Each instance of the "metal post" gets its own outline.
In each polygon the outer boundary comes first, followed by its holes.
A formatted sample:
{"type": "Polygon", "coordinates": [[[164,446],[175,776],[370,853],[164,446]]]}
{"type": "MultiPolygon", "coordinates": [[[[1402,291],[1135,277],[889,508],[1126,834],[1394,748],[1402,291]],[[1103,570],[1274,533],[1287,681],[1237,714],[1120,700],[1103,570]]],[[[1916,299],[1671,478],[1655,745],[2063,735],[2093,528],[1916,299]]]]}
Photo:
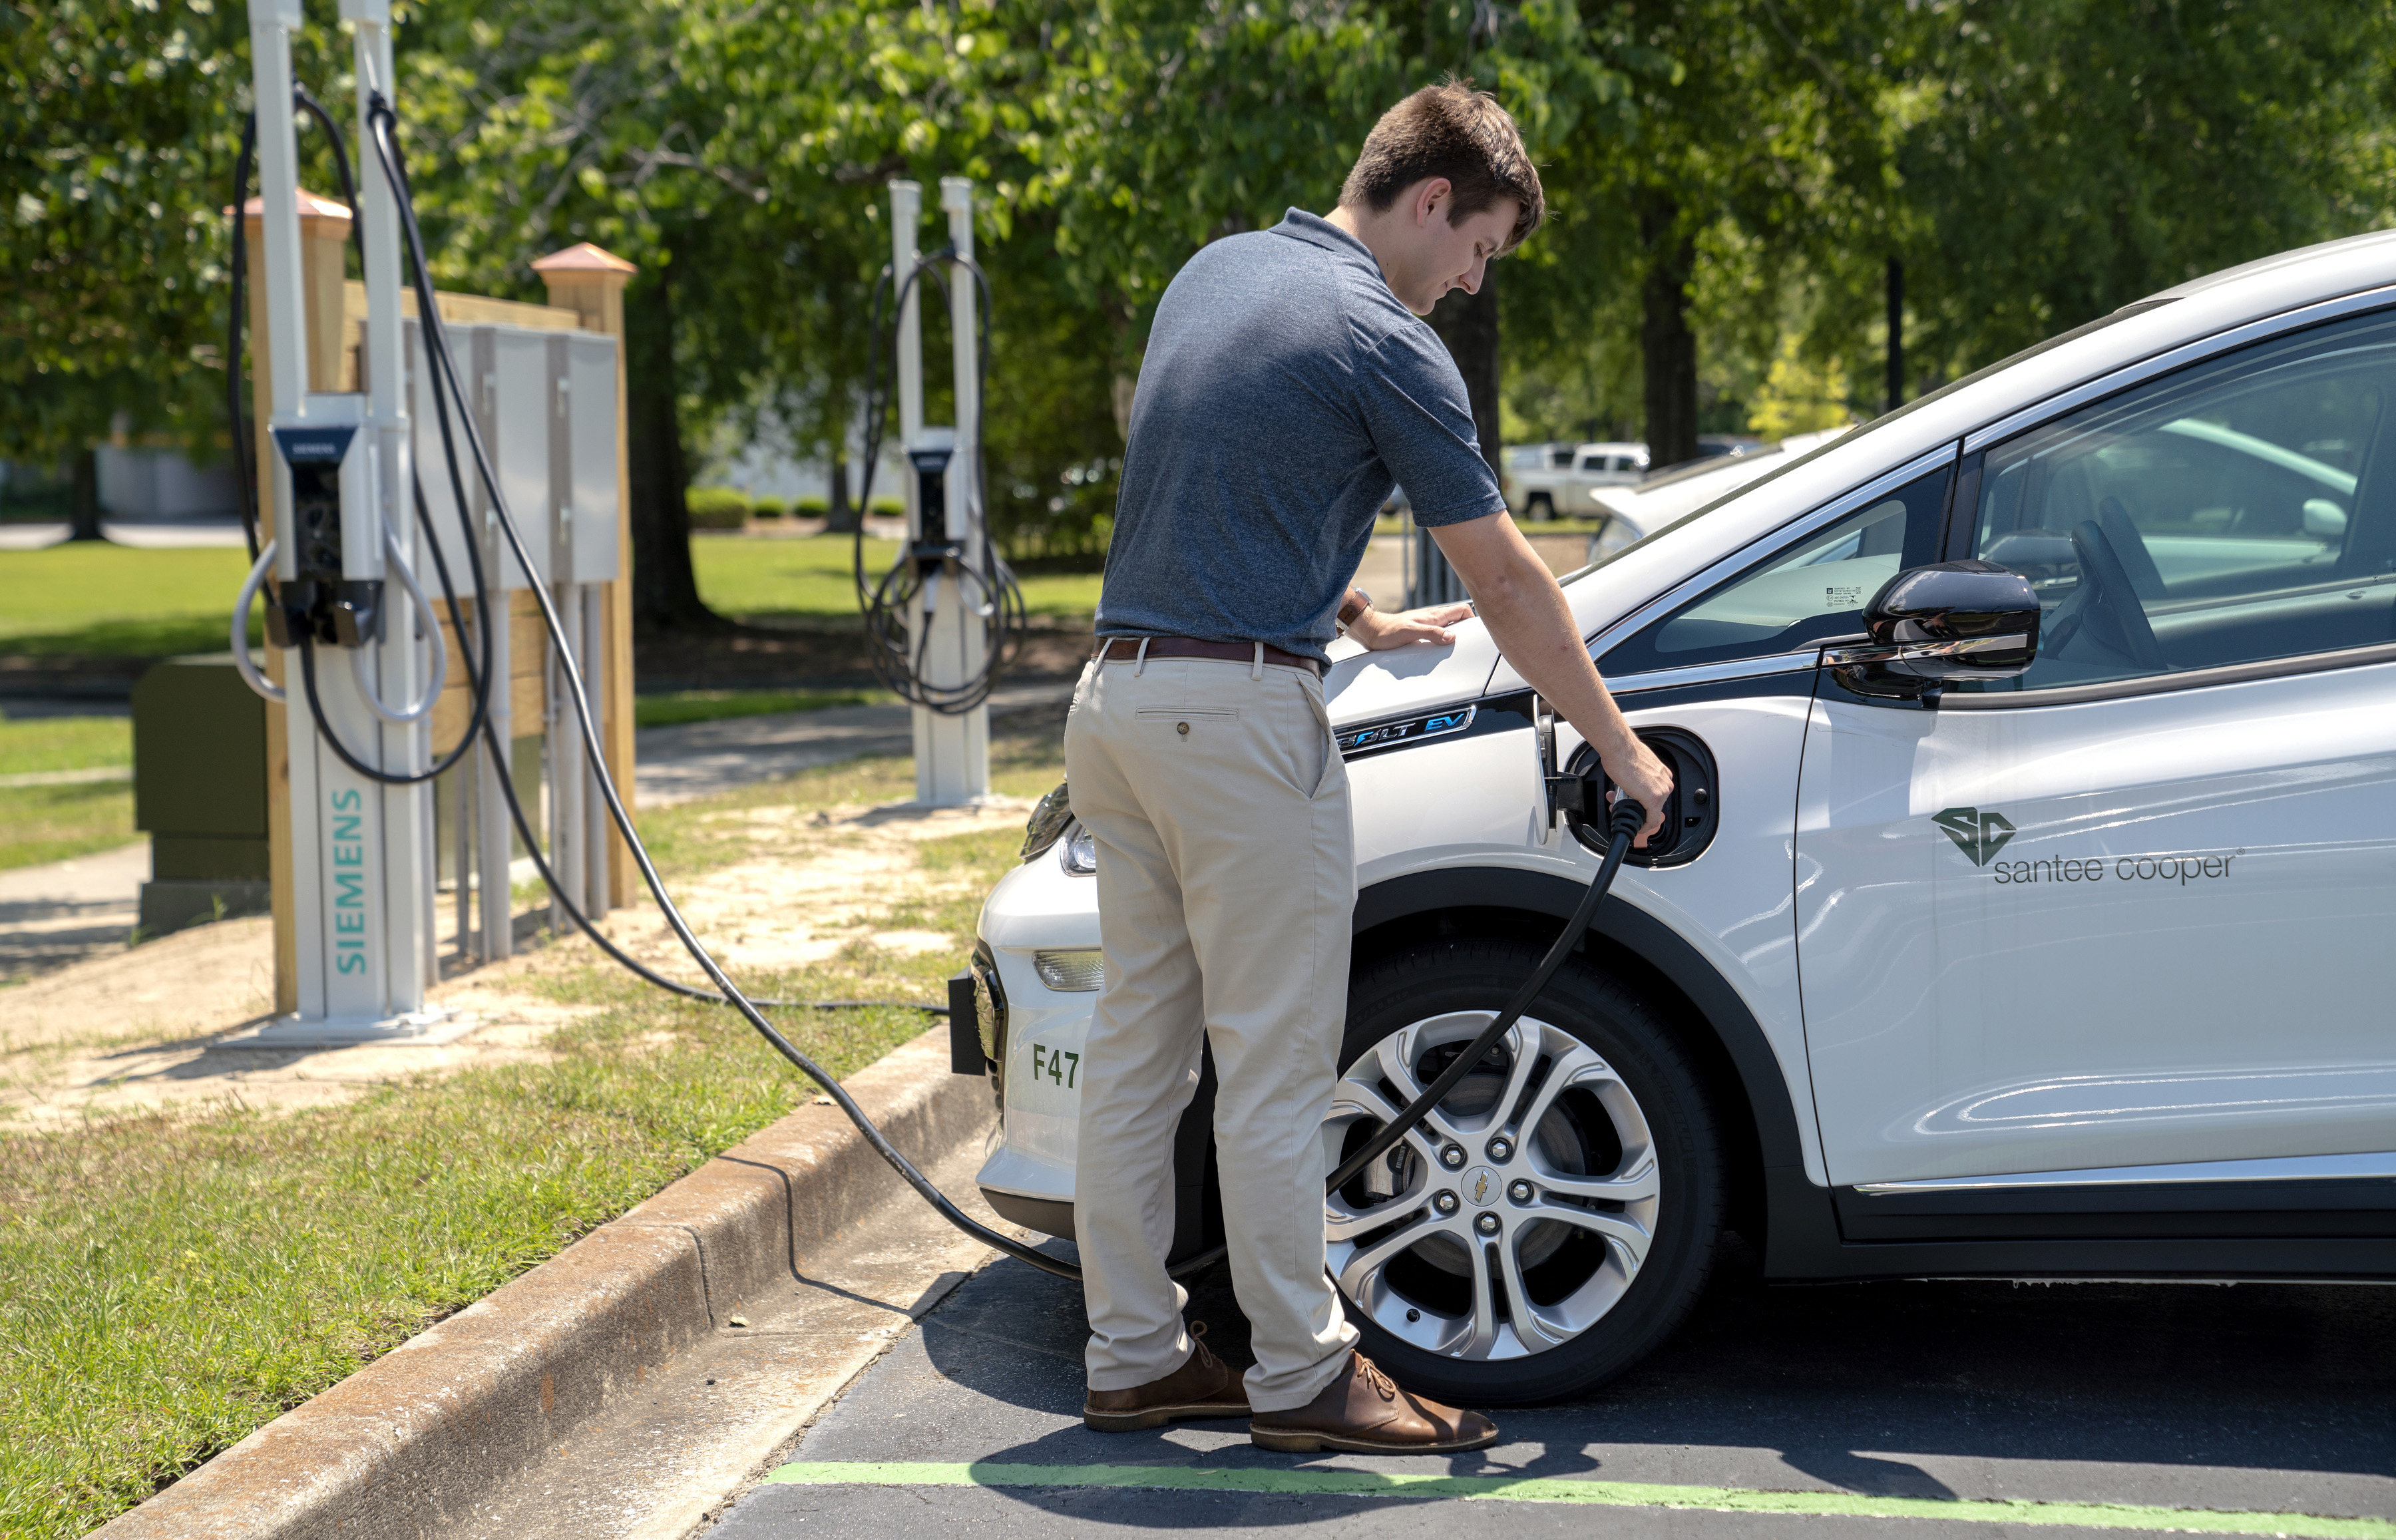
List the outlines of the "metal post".
{"type": "MultiPolygon", "coordinates": [[[[981,566],[978,358],[977,344],[978,292],[971,273],[951,266],[952,363],[959,423],[954,428],[924,423],[920,313],[921,287],[939,275],[928,271],[910,285],[906,280],[916,272],[921,189],[914,181],[893,181],[891,193],[893,281],[909,288],[898,316],[897,348],[902,452],[947,451],[941,507],[925,507],[925,474],[907,477],[911,559],[925,546],[958,548],[954,558],[921,557],[927,564],[939,562],[938,575],[926,579],[925,599],[907,615],[911,645],[923,661],[923,684],[936,690],[959,688],[980,670],[986,638],[977,609],[985,597],[959,573],[981,566]]],[[[966,805],[988,794],[988,712],[986,705],[952,715],[917,704],[912,713],[917,802],[927,806],[966,805]]],[[[953,248],[970,261],[974,248],[970,179],[947,177],[940,189],[953,248]]]]}
{"type": "MultiPolygon", "coordinates": [[[[917,443],[923,430],[923,401],[919,286],[908,285],[906,298],[899,307],[897,332],[898,398],[901,450],[917,443]]],[[[889,185],[892,219],[892,285],[904,286],[918,259],[917,236],[921,212],[921,186],[911,180],[893,180],[889,185]]]]}
{"type": "MultiPolygon", "coordinates": [[[[963,549],[959,567],[978,570],[983,566],[981,405],[978,338],[978,288],[970,270],[953,263],[949,269],[955,412],[954,446],[946,482],[945,536],[963,549]]],[[[986,703],[956,715],[917,709],[917,801],[934,806],[966,805],[989,795],[989,710],[986,703]]],[[[928,684],[953,687],[978,676],[985,663],[986,630],[973,611],[986,595],[961,579],[943,584],[927,657],[928,684]]],[[[971,179],[949,176],[941,180],[941,206],[947,214],[952,246],[966,261],[975,259],[971,179]]]]}
{"type": "MultiPolygon", "coordinates": [[[[269,375],[267,476],[272,478],[278,590],[308,575],[334,596],[333,639],[313,641],[316,708],[292,690],[285,818],[292,871],[288,898],[296,1010],[241,1041],[273,1047],[448,1041],[467,1025],[424,1001],[434,975],[431,790],[387,786],[349,767],[326,738],[330,733],[376,773],[413,772],[428,762],[429,724],[387,724],[369,708],[368,690],[392,702],[417,699],[423,682],[418,617],[385,570],[391,551],[413,562],[413,526],[393,516],[411,478],[396,203],[388,185],[369,171],[360,198],[366,313],[361,390],[344,392],[331,372],[343,349],[339,258],[312,276],[302,252],[290,33],[303,21],[299,0],[252,0],[250,19],[260,173],[259,351],[269,375]],[[296,464],[306,463],[307,509],[295,498],[296,464]]],[[[366,97],[393,78],[388,0],[342,0],[342,15],[354,23],[360,137],[365,135],[366,97]]],[[[300,670],[285,664],[279,677],[296,682],[300,670]]]]}

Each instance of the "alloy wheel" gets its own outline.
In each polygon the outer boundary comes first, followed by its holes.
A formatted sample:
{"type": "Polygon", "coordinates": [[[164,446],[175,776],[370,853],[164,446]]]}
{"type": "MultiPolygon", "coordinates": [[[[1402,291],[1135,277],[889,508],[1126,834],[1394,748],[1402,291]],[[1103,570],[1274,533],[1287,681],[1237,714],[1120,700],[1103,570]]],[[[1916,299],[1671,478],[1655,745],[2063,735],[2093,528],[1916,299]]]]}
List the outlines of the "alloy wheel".
{"type": "MultiPolygon", "coordinates": [[[[1614,1308],[1637,1277],[1655,1238],[1661,1181],[1655,1141],[1635,1095],[1601,1055],[1567,1030],[1526,1017],[1390,1153],[1326,1199],[1327,1266],[1351,1308],[1403,1341],[1444,1357],[1482,1361],[1518,1359],[1551,1350],[1580,1336],[1614,1308]]],[[[1458,1011],[1414,1022],[1372,1045],[1339,1082],[1319,1141],[1326,1173],[1415,1098],[1493,1018],[1489,1011],[1458,1011]]]]}

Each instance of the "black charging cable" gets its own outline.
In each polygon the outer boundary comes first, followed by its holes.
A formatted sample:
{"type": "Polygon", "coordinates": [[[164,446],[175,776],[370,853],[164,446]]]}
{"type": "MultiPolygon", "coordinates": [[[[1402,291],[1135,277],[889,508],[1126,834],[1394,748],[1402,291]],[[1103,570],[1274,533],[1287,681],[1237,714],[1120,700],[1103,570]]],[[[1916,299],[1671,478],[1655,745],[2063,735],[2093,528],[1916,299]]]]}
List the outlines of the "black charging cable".
{"type": "MultiPolygon", "coordinates": [[[[722,995],[672,979],[647,967],[604,935],[571,897],[545,856],[509,772],[508,759],[494,725],[486,719],[470,726],[467,744],[479,730],[497,772],[495,776],[519,839],[552,897],[583,934],[615,962],[653,986],[683,997],[717,1004],[728,1003],[722,995]]],[[[917,1002],[879,1000],[799,1001],[759,998],[755,1002],[765,1008],[826,1010],[882,1008],[911,1009],[946,1017],[948,1007],[917,1002]]],[[[415,506],[453,627],[464,625],[453,581],[434,535],[419,483],[415,506]]],[[[471,684],[481,684],[472,658],[464,659],[471,684]]]]}
{"type": "MultiPolygon", "coordinates": [[[[1421,1093],[1335,1168],[1324,1182],[1325,1193],[1338,1191],[1421,1123],[1511,1030],[1579,944],[1595,917],[1647,816],[1641,804],[1626,797],[1615,802],[1609,822],[1611,842],[1599,869],[1574,912],[1540,962],[1502,1010],[1421,1093]]],[[[1177,1274],[1198,1271],[1227,1255],[1227,1247],[1219,1246],[1188,1259],[1175,1269],[1177,1274]]],[[[1500,1109],[1501,1119],[1511,1109],[1500,1109]]]]}
{"type": "MultiPolygon", "coordinates": [[[[634,828],[605,759],[583,678],[546,587],[529,587],[553,644],[566,697],[590,760],[591,773],[608,812],[670,929],[722,995],[776,1051],[816,1083],[903,1180],[952,1225],[997,1250],[1053,1272],[1066,1267],[1023,1242],[983,1225],[957,1206],[892,1146],[838,1080],[791,1042],[738,987],[695,933],[670,896],[650,855],[634,828]]],[[[421,236],[398,166],[395,113],[379,92],[369,97],[368,123],[378,159],[397,197],[402,228],[420,272],[424,269],[421,236]]],[[[461,423],[478,480],[486,490],[502,540],[525,572],[536,571],[502,493],[476,426],[470,416],[461,423]]],[[[422,311],[430,366],[448,373],[456,391],[455,367],[437,309],[422,311]]]]}
{"type": "MultiPolygon", "coordinates": [[[[733,1008],[784,1058],[819,1085],[892,1169],[952,1227],[994,1249],[1053,1275],[1078,1281],[1081,1269],[977,1221],[933,1184],[879,1130],[837,1079],[795,1046],[733,982],[673,903],[606,767],[584,682],[547,590],[535,584],[531,591],[557,651],[565,689],[611,822],[624,840],[659,909],[678,940],[733,1008]]],[[[1342,1185],[1420,1122],[1512,1027],[1581,940],[1620,867],[1644,814],[1626,798],[1614,807],[1612,842],[1589,891],[1541,963],[1498,1016],[1426,1091],[1332,1174],[1327,1187],[1342,1185]]],[[[424,272],[421,240],[398,160],[395,113],[379,93],[370,99],[368,123],[379,160],[397,196],[403,229],[420,276],[424,272]]],[[[502,539],[526,573],[535,571],[502,495],[474,422],[467,416],[462,423],[478,478],[487,493],[502,539]]],[[[437,308],[421,305],[429,362],[462,398],[437,308]]],[[[1171,1268],[1177,1277],[1201,1271],[1225,1255],[1219,1247],[1171,1268]]],[[[536,848],[521,806],[508,786],[510,809],[528,848],[536,848]]],[[[686,995],[695,992],[632,964],[644,976],[686,995]]],[[[455,623],[457,604],[442,562],[435,554],[455,623]]],[[[486,722],[482,732],[487,748],[499,756],[495,733],[486,722]]],[[[555,893],[559,887],[544,861],[539,868],[555,893]]],[[[606,947],[611,955],[631,963],[616,948],[606,947]]],[[[569,899],[563,907],[580,917],[569,899]]]]}

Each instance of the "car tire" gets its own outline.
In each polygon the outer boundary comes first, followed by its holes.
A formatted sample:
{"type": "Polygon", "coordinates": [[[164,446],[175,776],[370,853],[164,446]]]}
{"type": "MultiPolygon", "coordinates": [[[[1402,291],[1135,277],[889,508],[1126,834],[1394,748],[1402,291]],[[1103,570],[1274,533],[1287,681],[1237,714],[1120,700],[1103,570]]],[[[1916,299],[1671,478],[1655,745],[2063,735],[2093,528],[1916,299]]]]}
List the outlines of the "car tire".
{"type": "MultiPolygon", "coordinates": [[[[1577,1041],[1597,1055],[1633,1098],[1657,1170],[1652,1238],[1644,1257],[1609,1308],[1569,1339],[1523,1356],[1474,1360],[1431,1350],[1394,1334],[1350,1298],[1347,1312],[1362,1334],[1361,1348],[1405,1387],[1451,1403],[1485,1406],[1539,1403],[1584,1393],[1629,1368],[1664,1341],[1688,1314],[1705,1286],[1724,1227],[1726,1179],[1720,1124],[1693,1060],[1663,1016],[1643,998],[1577,956],[1562,967],[1524,1016],[1577,1041]]],[[[1354,1069],[1385,1040],[1447,1013],[1479,1013],[1482,1023],[1503,1005],[1541,960],[1545,948],[1531,942],[1495,938],[1460,938],[1426,944],[1368,963],[1351,980],[1350,1019],[1340,1059],[1344,1073],[1354,1069]]],[[[1533,1107],[1540,1095],[1536,1085],[1516,1105],[1533,1107]]],[[[1630,1163],[1617,1143],[1614,1158],[1630,1163]]]]}
{"type": "Polygon", "coordinates": [[[1543,492],[1531,495],[1526,501],[1524,514],[1526,520],[1543,522],[1551,521],[1555,515],[1551,495],[1543,492]]]}

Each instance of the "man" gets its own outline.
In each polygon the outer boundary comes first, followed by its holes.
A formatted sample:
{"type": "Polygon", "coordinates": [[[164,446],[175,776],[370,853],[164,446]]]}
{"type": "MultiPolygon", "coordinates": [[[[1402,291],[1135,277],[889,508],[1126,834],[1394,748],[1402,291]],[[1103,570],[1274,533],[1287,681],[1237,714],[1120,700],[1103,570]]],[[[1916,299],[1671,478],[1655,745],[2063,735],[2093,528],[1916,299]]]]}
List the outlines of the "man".
{"type": "Polygon", "coordinates": [[[1154,1427],[1173,1418],[1249,1416],[1259,1446],[1296,1451],[1455,1453],[1496,1440],[1489,1419],[1407,1395],[1361,1356],[1324,1265],[1323,1171],[1315,1141],[1336,1082],[1349,973],[1354,870],[1347,778],[1331,739],[1320,676],[1336,625],[1371,648],[1442,644],[1474,609],[1520,674],[1596,748],[1614,782],[1649,809],[1660,809],[1670,775],[1630,732],[1597,676],[1560,588],[1517,530],[1480,449],[1459,371],[1423,317],[1449,289],[1477,290],[1488,261],[1517,246],[1542,219],[1543,193],[1511,119],[1491,97],[1453,82],[1409,95],[1371,133],[1328,219],[1293,209],[1276,228],[1213,242],[1180,270],[1159,304],[1136,395],[1092,661],[1077,691],[1065,738],[1074,812],[1095,839],[1105,979],[1083,1062],[1075,1210],[1089,1321],[1087,1425],[1103,1430],[1154,1427]],[[1244,1382],[1184,1331],[1185,1293],[1167,1277],[1173,1133],[1198,1079],[1203,1033],[1218,1072],[1215,1129],[1230,1267],[1258,1361],[1244,1382]],[[1384,616],[1348,586],[1394,480],[1476,603],[1384,616]]]}

